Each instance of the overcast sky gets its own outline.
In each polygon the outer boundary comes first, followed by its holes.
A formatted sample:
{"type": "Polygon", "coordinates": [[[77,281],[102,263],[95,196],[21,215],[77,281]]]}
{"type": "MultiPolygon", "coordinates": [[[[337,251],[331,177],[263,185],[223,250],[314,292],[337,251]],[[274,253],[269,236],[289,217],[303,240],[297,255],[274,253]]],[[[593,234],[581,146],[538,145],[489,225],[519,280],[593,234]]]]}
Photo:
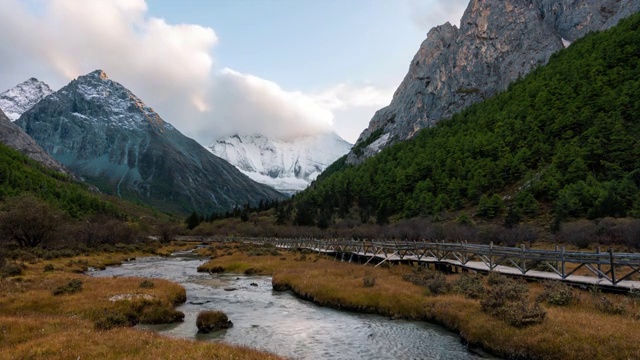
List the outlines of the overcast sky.
{"type": "Polygon", "coordinates": [[[74,78],[97,69],[103,69],[110,78],[130,89],[176,128],[206,146],[218,138],[236,133],[245,134],[257,133],[285,137],[332,129],[348,141],[354,142],[377,109],[388,105],[392,95],[406,73],[410,62],[430,28],[448,21],[457,25],[469,0],[141,0],[0,0],[0,93],[31,77],[47,82],[55,91],[74,78]]]}

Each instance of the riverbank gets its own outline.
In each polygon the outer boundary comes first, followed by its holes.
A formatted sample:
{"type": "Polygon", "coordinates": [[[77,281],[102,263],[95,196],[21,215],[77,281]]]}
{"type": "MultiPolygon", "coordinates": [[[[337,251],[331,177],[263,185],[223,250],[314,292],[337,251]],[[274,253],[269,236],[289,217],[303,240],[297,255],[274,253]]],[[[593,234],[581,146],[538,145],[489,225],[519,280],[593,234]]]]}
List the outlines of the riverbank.
{"type": "MultiPolygon", "coordinates": [[[[542,323],[524,327],[515,327],[483,310],[480,299],[473,299],[453,290],[434,295],[423,286],[404,280],[412,277],[416,270],[408,266],[393,266],[385,268],[335,261],[324,256],[241,245],[218,244],[205,251],[215,258],[201,267],[200,271],[221,271],[271,274],[273,278],[274,289],[291,291],[298,296],[321,305],[347,310],[381,314],[389,317],[422,320],[438,323],[459,334],[463,340],[499,356],[507,358],[530,359],[621,359],[640,358],[640,339],[637,301],[624,296],[574,290],[574,300],[570,306],[556,306],[543,302],[540,307],[547,313],[542,323]],[[615,312],[624,308],[625,313],[616,315],[603,312],[608,310],[615,312]],[[373,279],[374,285],[367,284],[366,278],[373,279]],[[605,304],[609,304],[610,308],[602,308],[603,299],[605,304]]],[[[531,283],[526,285],[529,299],[535,299],[545,291],[541,284],[531,283]]],[[[445,276],[445,282],[452,286],[459,279],[459,275],[445,276]]],[[[483,281],[486,288],[490,288],[485,277],[483,281]]]]}
{"type": "MultiPolygon", "coordinates": [[[[0,351],[3,359],[88,359],[92,358],[109,359],[152,359],[165,358],[170,354],[173,358],[256,359],[280,359],[274,355],[250,349],[218,343],[209,343],[167,338],[154,333],[130,328],[134,323],[165,323],[180,320],[180,313],[174,310],[175,305],[185,302],[186,294],[182,286],[165,280],[136,278],[95,278],[81,273],[87,269],[115,265],[136,257],[153,255],[142,252],[120,253],[101,253],[45,260],[35,258],[27,262],[19,261],[13,264],[17,269],[14,274],[0,279],[0,351]]],[[[183,244],[176,246],[181,249],[196,246],[183,244]]],[[[163,254],[177,247],[157,250],[163,254]]]]}

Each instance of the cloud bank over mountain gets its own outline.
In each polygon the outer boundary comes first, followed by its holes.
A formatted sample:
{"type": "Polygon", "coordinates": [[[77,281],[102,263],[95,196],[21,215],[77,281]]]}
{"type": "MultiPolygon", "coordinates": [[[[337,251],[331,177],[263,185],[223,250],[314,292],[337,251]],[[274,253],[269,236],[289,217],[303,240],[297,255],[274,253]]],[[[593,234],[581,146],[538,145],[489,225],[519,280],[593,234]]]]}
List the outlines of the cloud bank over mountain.
{"type": "Polygon", "coordinates": [[[172,24],[151,15],[146,0],[3,0],[3,10],[0,15],[0,91],[6,90],[33,76],[50,84],[56,90],[75,77],[99,68],[104,70],[110,77],[126,86],[180,130],[204,144],[235,133],[248,134],[256,133],[284,138],[304,134],[336,130],[352,142],[377,109],[390,104],[393,88],[378,88],[370,84],[338,83],[328,88],[305,91],[283,88],[273,81],[217,65],[214,51],[220,39],[213,28],[192,24],[172,24]]]}

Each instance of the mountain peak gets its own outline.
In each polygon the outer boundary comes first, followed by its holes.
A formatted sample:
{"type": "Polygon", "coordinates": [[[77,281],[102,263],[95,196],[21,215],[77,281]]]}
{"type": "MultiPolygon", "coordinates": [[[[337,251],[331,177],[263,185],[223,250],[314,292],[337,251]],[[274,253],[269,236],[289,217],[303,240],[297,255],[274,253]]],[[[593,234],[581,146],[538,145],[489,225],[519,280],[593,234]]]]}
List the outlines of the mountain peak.
{"type": "Polygon", "coordinates": [[[84,77],[88,77],[103,80],[108,80],[109,78],[106,73],[102,70],[101,69],[97,69],[83,76],[84,77]]]}
{"type": "Polygon", "coordinates": [[[141,130],[147,123],[160,131],[175,130],[171,125],[163,121],[157,113],[126,87],[116,81],[109,79],[106,73],[102,70],[96,70],[79,77],[61,89],[56,95],[60,100],[66,100],[66,94],[76,93],[84,98],[87,109],[84,113],[86,120],[96,124],[109,125],[124,128],[141,130]]]}
{"type": "Polygon", "coordinates": [[[74,80],[22,115],[17,122],[38,144],[71,170],[86,178],[107,193],[142,201],[168,211],[190,212],[194,210],[204,213],[214,211],[225,211],[246,203],[256,204],[262,199],[282,199],[283,195],[268,187],[252,181],[231,165],[213,155],[195,141],[186,137],[166,122],[140,99],[118,82],[106,79],[105,72],[98,70],[74,80]]]}
{"type": "Polygon", "coordinates": [[[33,77],[0,94],[0,108],[11,121],[15,121],[25,112],[30,109],[41,100],[53,92],[49,85],[33,77]]]}

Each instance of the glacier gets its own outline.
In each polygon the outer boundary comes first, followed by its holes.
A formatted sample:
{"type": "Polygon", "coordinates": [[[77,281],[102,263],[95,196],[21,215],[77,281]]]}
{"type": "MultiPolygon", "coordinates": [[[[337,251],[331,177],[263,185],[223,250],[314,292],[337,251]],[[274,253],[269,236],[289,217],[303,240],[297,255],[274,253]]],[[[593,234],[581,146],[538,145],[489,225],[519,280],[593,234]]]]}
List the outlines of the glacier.
{"type": "Polygon", "coordinates": [[[208,147],[213,154],[224,159],[237,168],[254,181],[268,185],[283,193],[290,195],[303,190],[309,186],[312,181],[330,165],[349,151],[352,145],[333,132],[329,131],[313,135],[307,135],[289,139],[283,139],[273,138],[261,135],[235,135],[215,141],[208,147]]]}

